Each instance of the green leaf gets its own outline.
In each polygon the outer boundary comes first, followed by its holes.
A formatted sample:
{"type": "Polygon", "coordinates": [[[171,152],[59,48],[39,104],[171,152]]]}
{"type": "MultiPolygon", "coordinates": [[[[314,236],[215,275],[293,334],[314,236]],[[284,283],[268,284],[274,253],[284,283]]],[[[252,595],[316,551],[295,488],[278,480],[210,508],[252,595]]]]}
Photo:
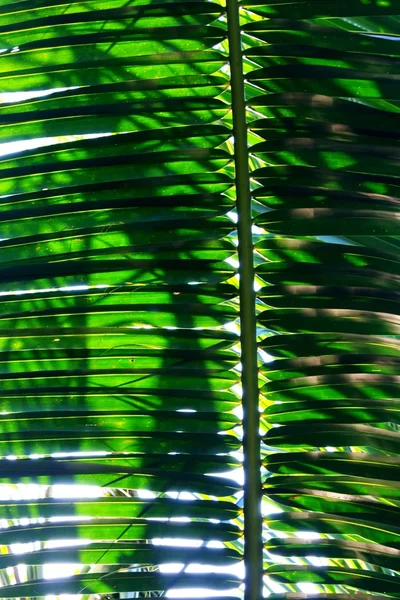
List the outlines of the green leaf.
{"type": "Polygon", "coordinates": [[[77,575],[67,579],[59,579],[51,581],[45,580],[38,580],[27,583],[23,583],[12,586],[3,587],[2,593],[4,598],[11,598],[23,596],[28,597],[41,597],[51,594],[59,595],[60,591],[70,594],[78,594],[82,592],[91,594],[98,593],[108,593],[149,591],[160,591],[173,585],[174,588],[184,588],[203,587],[210,584],[215,590],[231,588],[238,583],[238,579],[233,575],[217,574],[197,575],[184,573],[177,576],[173,574],[147,573],[123,572],[116,574],[112,571],[102,576],[98,574],[77,575]]]}
{"type": "Polygon", "coordinates": [[[400,590],[398,580],[393,576],[380,573],[376,573],[366,570],[357,569],[357,571],[344,569],[339,567],[333,568],[314,567],[307,565],[297,566],[293,569],[293,565],[283,565],[280,567],[269,567],[267,573],[276,581],[287,583],[300,581],[304,582],[323,583],[338,585],[339,584],[375,593],[388,593],[393,597],[398,596],[400,590]]]}
{"type": "Polygon", "coordinates": [[[2,111],[0,141],[7,144],[0,159],[0,209],[3,225],[0,242],[0,374],[2,393],[0,435],[0,476],[6,499],[22,489],[19,501],[1,500],[7,524],[2,539],[2,597],[37,597],[73,593],[165,592],[171,588],[211,587],[223,593],[238,586],[240,579],[216,569],[232,567],[241,560],[242,512],[237,503],[243,487],[237,482],[241,463],[240,419],[235,415],[239,405],[238,336],[235,331],[239,313],[233,219],[233,157],[230,151],[231,127],[226,53],[222,49],[227,36],[220,3],[197,1],[105,0],[61,2],[20,1],[2,5],[0,26],[3,48],[0,65],[2,111]],[[161,574],[156,566],[170,561],[211,565],[212,574],[161,574]],[[81,565],[73,578],[46,580],[43,565],[67,562],[81,565]],[[15,587],[9,574],[22,562],[29,566],[15,587]],[[48,490],[31,501],[24,490],[48,490]],[[24,555],[14,553],[15,544],[22,544],[24,555]],[[68,492],[73,498],[54,498],[68,492]]]}
{"type": "Polygon", "coordinates": [[[398,400],[399,396],[398,297],[398,124],[397,58],[399,51],[397,6],[392,2],[273,1],[245,0],[240,5],[252,11],[242,25],[246,66],[248,121],[251,142],[256,256],[262,421],[265,513],[265,573],[267,590],[282,590],[271,598],[354,599],[397,597],[398,541],[398,400]]]}
{"type": "MultiPolygon", "coordinates": [[[[188,517],[195,521],[200,521],[213,518],[223,521],[227,521],[235,519],[240,515],[240,510],[234,502],[210,500],[193,500],[187,501],[180,499],[178,503],[173,498],[160,497],[149,500],[132,497],[109,496],[92,499],[76,499],[73,504],[69,500],[54,498],[36,499],[32,500],[2,501],[1,508],[7,520],[16,519],[33,519],[40,515],[46,519],[55,518],[69,518],[76,516],[81,518],[90,517],[99,519],[106,518],[143,518],[141,517],[164,519],[188,517]]],[[[156,455],[153,460],[160,460],[156,455]]],[[[215,456],[210,460],[216,460],[215,456]]]]}
{"type": "Polygon", "coordinates": [[[264,0],[243,0],[241,3],[243,7],[252,9],[257,13],[267,17],[289,17],[292,19],[305,19],[317,17],[328,17],[335,16],[344,18],[355,16],[370,16],[389,15],[396,14],[393,2],[383,3],[371,2],[373,3],[366,3],[357,1],[347,2],[344,0],[339,0],[333,5],[327,0],[292,0],[290,3],[285,0],[274,0],[267,2],[264,0]]]}
{"type": "MultiPolygon", "coordinates": [[[[110,546],[110,542],[93,542],[88,546],[75,549],[55,549],[30,552],[24,555],[24,562],[29,565],[40,565],[44,564],[53,565],[75,563],[109,565],[116,567],[138,563],[148,565],[163,563],[167,560],[171,562],[180,563],[197,561],[197,562],[214,564],[218,566],[234,567],[239,561],[241,557],[237,551],[226,548],[212,548],[202,547],[196,548],[188,547],[182,548],[178,546],[156,547],[146,543],[125,542],[115,542],[110,546]]],[[[9,554],[0,556],[0,568],[4,569],[20,564],[21,556],[9,554]]]]}
{"type": "Polygon", "coordinates": [[[342,540],[333,540],[282,539],[278,540],[271,540],[267,545],[268,552],[281,557],[290,557],[294,555],[304,558],[311,555],[326,558],[363,561],[376,566],[388,569],[398,569],[400,554],[400,550],[377,544],[366,543],[342,540]]]}
{"type": "Polygon", "coordinates": [[[266,520],[270,529],[278,531],[303,533],[306,532],[317,532],[324,535],[347,536],[345,537],[355,536],[362,541],[370,542],[397,547],[399,540],[400,529],[392,522],[386,523],[380,520],[380,515],[375,513],[365,515],[365,519],[351,513],[335,515],[314,512],[311,514],[308,512],[296,512],[294,513],[286,513],[278,516],[269,516],[266,520]],[[375,516],[376,520],[372,520],[375,516]]]}

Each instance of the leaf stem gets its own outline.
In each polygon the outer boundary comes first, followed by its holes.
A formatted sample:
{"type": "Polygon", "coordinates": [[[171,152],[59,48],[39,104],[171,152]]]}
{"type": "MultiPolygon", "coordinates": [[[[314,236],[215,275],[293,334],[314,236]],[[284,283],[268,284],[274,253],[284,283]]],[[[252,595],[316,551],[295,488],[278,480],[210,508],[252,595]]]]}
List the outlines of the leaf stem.
{"type": "Polygon", "coordinates": [[[260,449],[258,393],[258,378],[255,298],[250,179],[245,94],[239,10],[239,0],[227,0],[226,5],[227,9],[228,31],[230,58],[236,177],[236,196],[238,219],[240,298],[242,383],[244,471],[245,475],[244,490],[244,526],[245,600],[257,600],[262,597],[263,581],[262,537],[260,449]]]}

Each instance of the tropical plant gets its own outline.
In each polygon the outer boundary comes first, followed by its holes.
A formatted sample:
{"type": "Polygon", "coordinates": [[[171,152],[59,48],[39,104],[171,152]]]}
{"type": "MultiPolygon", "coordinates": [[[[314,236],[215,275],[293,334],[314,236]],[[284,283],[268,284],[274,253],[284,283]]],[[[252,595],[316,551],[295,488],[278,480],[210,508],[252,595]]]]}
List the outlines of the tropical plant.
{"type": "Polygon", "coordinates": [[[65,594],[86,598],[205,597],[288,600],[400,598],[399,369],[399,212],[400,5],[390,0],[2,0],[0,14],[1,147],[0,334],[1,395],[0,406],[0,598],[57,598],[65,594]],[[73,565],[67,578],[59,565],[73,565]]]}

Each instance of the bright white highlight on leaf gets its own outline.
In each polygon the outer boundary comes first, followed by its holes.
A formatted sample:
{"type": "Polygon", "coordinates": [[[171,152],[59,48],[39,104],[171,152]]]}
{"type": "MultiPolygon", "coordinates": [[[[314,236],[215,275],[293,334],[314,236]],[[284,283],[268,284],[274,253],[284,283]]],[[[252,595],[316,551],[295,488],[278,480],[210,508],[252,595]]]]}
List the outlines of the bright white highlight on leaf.
{"type": "Polygon", "coordinates": [[[224,329],[231,332],[237,334],[238,336],[240,332],[240,328],[238,322],[234,321],[227,323],[224,325],[224,329]]]}
{"type": "Polygon", "coordinates": [[[40,549],[40,542],[28,542],[26,543],[19,543],[11,544],[10,546],[10,550],[12,554],[25,554],[40,549]]]}
{"type": "Polygon", "coordinates": [[[138,492],[137,493],[139,498],[144,499],[152,499],[156,497],[157,495],[156,493],[146,490],[138,490],[138,492]]]}
{"type": "Polygon", "coordinates": [[[97,285],[93,286],[83,285],[79,285],[75,286],[68,286],[57,288],[58,287],[46,288],[37,288],[25,290],[0,291],[0,296],[10,296],[27,294],[44,293],[54,292],[61,291],[86,291],[92,289],[105,289],[111,286],[106,285],[97,285]]]}
{"type": "Polygon", "coordinates": [[[184,563],[168,563],[160,565],[159,569],[161,573],[178,573],[183,570],[185,566],[184,563]]]}
{"type": "Polygon", "coordinates": [[[191,493],[186,491],[181,491],[178,496],[180,500],[195,500],[195,496],[191,493]]]}
{"type": "MultiPolygon", "coordinates": [[[[83,136],[76,136],[51,137],[37,138],[30,140],[25,140],[12,142],[8,142],[0,144],[0,156],[10,155],[28,150],[45,147],[52,145],[58,144],[61,142],[68,142],[83,139],[83,136]]],[[[98,134],[92,134],[89,136],[84,136],[86,138],[93,139],[91,138],[107,137],[112,134],[106,133],[102,133],[98,134]]]]}
{"type": "Polygon", "coordinates": [[[185,573],[201,574],[224,573],[231,574],[234,569],[234,575],[244,580],[245,571],[243,563],[237,563],[232,569],[232,566],[223,566],[219,567],[214,565],[201,564],[195,563],[190,563],[185,569],[185,573]]]}
{"type": "Polygon", "coordinates": [[[297,584],[301,591],[304,593],[310,594],[319,593],[319,588],[313,583],[309,582],[305,582],[303,583],[299,583],[297,584]]]}
{"type": "MultiPolygon", "coordinates": [[[[73,515],[71,516],[57,516],[49,517],[48,521],[52,523],[71,523],[71,524],[75,521],[90,521],[94,519],[94,517],[92,516],[79,516],[73,515]]],[[[71,511],[74,510],[72,506],[71,511]]]]}
{"type": "Polygon", "coordinates": [[[99,498],[105,495],[105,490],[101,488],[96,486],[72,485],[65,485],[57,484],[52,487],[52,498],[73,498],[77,499],[82,498],[99,498]]]}
{"type": "Polygon", "coordinates": [[[308,531],[304,531],[302,532],[295,532],[296,537],[306,539],[320,539],[321,537],[321,535],[315,532],[308,531]]]}
{"type": "Polygon", "coordinates": [[[220,591],[208,588],[184,588],[180,589],[173,589],[166,592],[165,598],[206,598],[212,596],[221,596],[221,597],[229,595],[237,594],[237,589],[235,588],[232,590],[224,591],[220,591]]]}
{"type": "Polygon", "coordinates": [[[154,538],[152,541],[153,544],[159,546],[173,546],[194,547],[199,547],[205,542],[202,540],[195,540],[176,538],[154,538]]]}
{"type": "Polygon", "coordinates": [[[329,564],[329,560],[323,557],[313,556],[307,556],[304,558],[316,566],[328,566],[329,564]]]}
{"type": "Polygon", "coordinates": [[[241,420],[243,419],[243,407],[240,405],[239,405],[233,409],[232,412],[233,414],[241,420]]]}
{"type": "Polygon", "coordinates": [[[220,472],[213,474],[215,473],[208,473],[208,475],[219,477],[221,477],[232,480],[237,483],[241,485],[245,484],[244,483],[244,472],[243,468],[239,468],[237,469],[220,473],[220,472]]]}
{"type": "Polygon", "coordinates": [[[52,458],[58,458],[79,457],[97,457],[106,456],[110,454],[109,452],[103,451],[94,451],[89,453],[87,452],[80,452],[66,453],[60,452],[50,454],[52,458]]]}
{"type": "Polygon", "coordinates": [[[229,257],[224,261],[226,262],[236,269],[240,268],[239,267],[239,261],[234,257],[229,257]]]}
{"type": "Polygon", "coordinates": [[[271,362],[274,360],[273,356],[270,355],[262,349],[259,349],[258,352],[261,358],[264,362],[265,363],[271,362]]]}
{"type": "MultiPolygon", "coordinates": [[[[67,91],[65,90],[79,89],[76,86],[68,88],[69,87],[54,88],[50,90],[38,91],[22,92],[18,92],[0,93],[0,103],[9,103],[26,101],[31,99],[44,97],[49,96],[58,92],[67,91]]],[[[0,52],[7,52],[7,49],[2,49],[0,52]]]]}
{"type": "Polygon", "coordinates": [[[73,576],[81,571],[81,564],[53,563],[43,564],[43,575],[44,579],[55,579],[73,576]]]}
{"type": "Polygon", "coordinates": [[[218,540],[210,540],[206,545],[206,547],[211,548],[223,548],[224,546],[222,542],[218,540]]]}
{"type": "Polygon", "coordinates": [[[236,384],[231,387],[231,391],[239,398],[243,397],[242,396],[242,386],[239,382],[238,384],[236,384]]]}

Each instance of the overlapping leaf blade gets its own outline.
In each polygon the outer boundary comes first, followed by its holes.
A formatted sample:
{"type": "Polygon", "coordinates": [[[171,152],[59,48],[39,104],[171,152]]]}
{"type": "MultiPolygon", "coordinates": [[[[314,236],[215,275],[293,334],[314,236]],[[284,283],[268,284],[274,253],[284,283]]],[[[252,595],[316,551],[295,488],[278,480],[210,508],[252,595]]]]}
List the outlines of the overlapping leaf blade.
{"type": "Polygon", "coordinates": [[[3,4],[0,17],[0,34],[4,51],[0,57],[2,104],[0,142],[22,143],[1,158],[0,210],[3,219],[0,246],[0,375],[2,392],[0,436],[0,482],[5,490],[30,483],[51,496],[33,501],[3,500],[1,512],[8,525],[2,534],[1,572],[16,565],[15,545],[25,547],[24,563],[30,565],[25,581],[3,583],[1,597],[38,597],[56,594],[160,593],[172,588],[210,587],[225,591],[237,585],[237,578],[227,573],[165,575],[158,572],[158,565],[169,561],[231,566],[242,557],[233,547],[241,535],[235,496],[241,487],[226,472],[233,473],[241,464],[232,454],[241,444],[235,429],[241,421],[231,412],[240,402],[232,388],[237,382],[237,336],[225,327],[238,318],[235,272],[229,261],[236,253],[229,236],[235,227],[227,215],[233,203],[225,193],[232,187],[232,158],[224,144],[232,134],[223,121],[231,107],[218,97],[230,82],[220,70],[228,61],[217,47],[226,37],[219,4],[200,1],[104,0],[69,3],[36,1],[3,4]],[[103,487],[105,498],[64,501],[52,497],[53,487],[70,485],[103,487]],[[41,565],[63,561],[83,565],[72,579],[44,580],[41,565]]]}

